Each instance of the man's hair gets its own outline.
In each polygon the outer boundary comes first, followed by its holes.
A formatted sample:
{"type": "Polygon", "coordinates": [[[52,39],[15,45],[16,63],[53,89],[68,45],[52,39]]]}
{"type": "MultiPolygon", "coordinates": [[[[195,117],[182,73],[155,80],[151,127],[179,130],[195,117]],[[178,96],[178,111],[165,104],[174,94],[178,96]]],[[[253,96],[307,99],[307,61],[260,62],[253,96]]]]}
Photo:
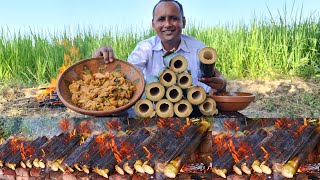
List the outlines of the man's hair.
{"type": "Polygon", "coordinates": [[[179,6],[181,15],[182,15],[183,18],[184,16],[183,7],[178,1],[174,0],[160,0],[155,6],[154,5],[153,12],[152,16],[154,17],[155,10],[158,4],[162,2],[173,2],[177,4],[179,6]]]}

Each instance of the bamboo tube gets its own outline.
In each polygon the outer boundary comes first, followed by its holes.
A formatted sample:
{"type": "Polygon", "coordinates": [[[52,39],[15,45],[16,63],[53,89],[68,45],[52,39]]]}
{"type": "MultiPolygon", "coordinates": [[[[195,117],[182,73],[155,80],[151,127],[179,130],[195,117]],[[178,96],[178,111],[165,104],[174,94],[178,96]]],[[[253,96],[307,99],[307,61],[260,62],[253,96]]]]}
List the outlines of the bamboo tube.
{"type": "Polygon", "coordinates": [[[182,72],[184,73],[179,73],[177,76],[177,85],[182,89],[186,89],[190,87],[191,85],[192,87],[192,78],[191,74],[190,74],[186,72],[182,72]]]}
{"type": "Polygon", "coordinates": [[[205,47],[200,50],[198,54],[198,57],[200,61],[200,66],[201,76],[204,77],[213,77],[214,73],[215,65],[215,63],[218,58],[218,57],[217,53],[215,49],[210,47],[205,47]]]}
{"type": "Polygon", "coordinates": [[[173,103],[171,102],[167,99],[163,99],[159,101],[156,104],[156,112],[157,116],[162,117],[160,118],[164,118],[173,117],[174,113],[173,107],[173,103]]]}
{"type": "Polygon", "coordinates": [[[312,151],[318,143],[320,139],[320,126],[318,126],[315,130],[311,138],[311,141],[309,138],[309,141],[305,142],[301,151],[294,157],[285,164],[282,169],[281,173],[284,177],[289,178],[293,178],[294,174],[296,173],[298,169],[302,164],[306,158],[312,151]]]}
{"type": "Polygon", "coordinates": [[[201,113],[206,116],[211,116],[218,113],[218,111],[216,107],[216,102],[211,98],[209,98],[207,97],[204,102],[199,105],[198,106],[201,113]]]}
{"type": "Polygon", "coordinates": [[[180,55],[177,54],[173,52],[173,53],[168,54],[163,57],[163,61],[165,66],[173,71],[173,72],[178,73],[184,72],[186,70],[188,66],[188,62],[186,58],[184,56],[180,55]]]}
{"type": "Polygon", "coordinates": [[[166,87],[169,87],[175,84],[177,79],[177,76],[176,75],[172,70],[168,69],[162,69],[161,71],[160,69],[159,75],[159,79],[160,83],[166,87]]]}
{"type": "Polygon", "coordinates": [[[194,105],[198,105],[204,102],[206,98],[206,93],[203,87],[199,86],[192,86],[186,89],[186,95],[187,99],[190,103],[194,105]]]}
{"type": "Polygon", "coordinates": [[[183,94],[182,89],[178,86],[173,85],[173,86],[168,87],[165,94],[166,94],[166,98],[173,103],[175,103],[179,101],[183,98],[183,94]]]}
{"type": "Polygon", "coordinates": [[[150,76],[146,77],[146,83],[145,92],[146,98],[152,101],[156,102],[163,98],[165,94],[165,89],[163,85],[159,82],[159,78],[156,76],[150,76]]]}
{"type": "Polygon", "coordinates": [[[137,116],[143,118],[151,118],[155,116],[155,112],[153,104],[150,100],[146,99],[141,99],[137,101],[134,106],[134,110],[137,116]]]}
{"type": "Polygon", "coordinates": [[[185,99],[181,99],[179,102],[175,103],[173,109],[174,107],[174,111],[175,115],[181,118],[185,118],[189,116],[192,113],[193,109],[193,108],[190,102],[185,99]]]}
{"type": "Polygon", "coordinates": [[[175,178],[178,173],[182,167],[187,161],[190,157],[191,154],[193,153],[200,143],[202,138],[207,131],[208,131],[211,126],[210,123],[209,123],[205,121],[201,121],[199,127],[189,143],[188,144],[182,153],[177,156],[177,157],[170,161],[170,163],[165,167],[164,172],[165,175],[170,178],[175,178]]]}

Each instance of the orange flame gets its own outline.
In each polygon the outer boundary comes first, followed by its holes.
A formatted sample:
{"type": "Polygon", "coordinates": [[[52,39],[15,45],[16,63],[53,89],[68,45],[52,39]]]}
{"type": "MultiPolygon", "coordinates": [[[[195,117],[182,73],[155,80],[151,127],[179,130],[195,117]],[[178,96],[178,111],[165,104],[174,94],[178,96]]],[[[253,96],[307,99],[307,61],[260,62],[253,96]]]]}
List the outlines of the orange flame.
{"type": "Polygon", "coordinates": [[[147,159],[150,159],[152,155],[149,150],[148,150],[146,146],[143,146],[143,148],[147,153],[147,159]]]}

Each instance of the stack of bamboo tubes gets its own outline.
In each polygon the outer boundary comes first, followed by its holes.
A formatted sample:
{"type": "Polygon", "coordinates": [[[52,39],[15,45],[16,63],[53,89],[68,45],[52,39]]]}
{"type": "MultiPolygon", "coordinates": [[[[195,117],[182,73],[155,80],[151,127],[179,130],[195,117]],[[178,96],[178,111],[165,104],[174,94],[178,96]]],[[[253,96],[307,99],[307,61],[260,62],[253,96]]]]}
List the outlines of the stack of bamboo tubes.
{"type": "MultiPolygon", "coordinates": [[[[218,113],[216,106],[216,102],[211,98],[207,97],[206,92],[203,87],[194,85],[192,83],[192,74],[187,70],[188,66],[188,61],[184,56],[176,54],[175,52],[168,52],[163,57],[164,68],[159,71],[158,76],[150,76],[146,77],[146,85],[143,98],[136,102],[134,108],[138,117],[147,118],[156,116],[163,118],[167,118],[176,116],[182,118],[189,117],[195,108],[198,108],[201,113],[205,116],[211,116],[218,113]]],[[[217,57],[215,49],[207,47],[199,51],[200,68],[202,76],[208,77],[212,77],[214,69],[215,61],[217,57]]]]}

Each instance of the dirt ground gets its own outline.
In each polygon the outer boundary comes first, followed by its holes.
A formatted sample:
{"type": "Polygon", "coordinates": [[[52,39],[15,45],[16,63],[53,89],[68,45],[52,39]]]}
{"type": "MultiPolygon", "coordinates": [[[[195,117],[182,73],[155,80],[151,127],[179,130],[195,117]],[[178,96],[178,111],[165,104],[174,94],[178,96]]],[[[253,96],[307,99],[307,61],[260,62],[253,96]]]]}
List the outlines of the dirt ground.
{"type": "MultiPolygon", "coordinates": [[[[255,100],[245,109],[239,112],[250,118],[268,118],[291,117],[301,117],[320,118],[320,82],[315,80],[291,79],[287,80],[258,80],[228,81],[227,90],[229,92],[247,92],[255,94],[255,100]]],[[[0,117],[4,118],[7,117],[58,117],[62,118],[75,117],[83,116],[65,107],[39,107],[39,102],[35,100],[35,96],[38,91],[38,88],[29,88],[2,86],[0,88],[0,117]]]]}

